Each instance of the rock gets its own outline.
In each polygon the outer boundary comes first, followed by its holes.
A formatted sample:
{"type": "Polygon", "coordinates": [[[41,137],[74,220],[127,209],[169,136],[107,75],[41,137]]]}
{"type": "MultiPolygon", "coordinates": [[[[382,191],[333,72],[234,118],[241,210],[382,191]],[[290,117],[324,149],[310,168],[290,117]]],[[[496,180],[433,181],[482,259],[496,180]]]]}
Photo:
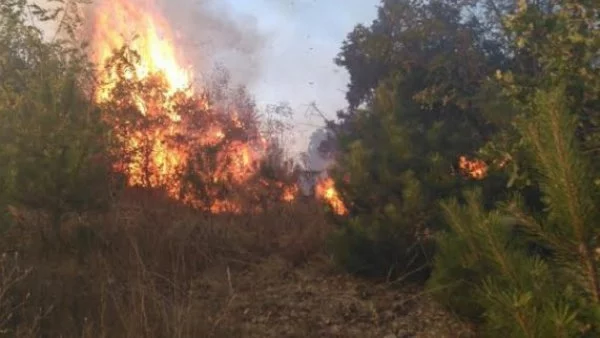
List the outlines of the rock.
{"type": "Polygon", "coordinates": [[[396,338],[398,337],[394,334],[389,334],[383,337],[384,338],[396,338]]]}

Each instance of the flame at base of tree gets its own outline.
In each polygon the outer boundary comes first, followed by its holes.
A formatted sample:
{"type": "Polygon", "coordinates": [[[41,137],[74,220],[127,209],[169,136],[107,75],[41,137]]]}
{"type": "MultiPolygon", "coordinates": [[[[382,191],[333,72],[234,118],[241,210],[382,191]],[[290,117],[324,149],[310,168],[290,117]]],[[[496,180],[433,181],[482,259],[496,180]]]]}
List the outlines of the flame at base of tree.
{"type": "Polygon", "coordinates": [[[344,203],[341,199],[338,192],[335,187],[335,184],[332,178],[328,177],[318,181],[315,187],[315,194],[317,198],[324,201],[332,208],[333,212],[339,215],[346,215],[348,211],[344,203]]]}

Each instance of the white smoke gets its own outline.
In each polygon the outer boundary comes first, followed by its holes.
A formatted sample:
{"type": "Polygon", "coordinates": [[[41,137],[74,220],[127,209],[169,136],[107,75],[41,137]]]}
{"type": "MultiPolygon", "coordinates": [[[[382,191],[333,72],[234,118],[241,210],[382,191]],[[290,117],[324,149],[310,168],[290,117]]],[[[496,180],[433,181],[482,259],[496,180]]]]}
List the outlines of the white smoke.
{"type": "MultiPolygon", "coordinates": [[[[166,21],[175,37],[175,43],[179,54],[183,55],[186,62],[195,70],[197,78],[208,77],[216,65],[228,70],[233,84],[249,86],[258,79],[262,71],[262,52],[267,38],[259,32],[256,17],[233,15],[234,11],[219,0],[94,0],[91,4],[85,5],[82,9],[84,20],[82,32],[82,39],[91,39],[95,14],[106,4],[112,1],[122,1],[130,3],[136,8],[140,8],[159,15],[166,21]]],[[[57,28],[56,22],[45,23],[43,28],[46,36],[52,36],[57,28]]],[[[42,0],[38,2],[42,7],[49,8],[53,7],[48,0],[42,0]]]]}
{"type": "Polygon", "coordinates": [[[263,51],[266,43],[266,37],[259,32],[256,17],[236,15],[226,2],[219,0],[157,0],[157,5],[170,23],[178,38],[178,45],[184,50],[186,55],[195,64],[200,64],[199,69],[210,70],[216,64],[222,65],[230,72],[231,80],[235,83],[249,86],[261,76],[262,68],[263,51]]]}

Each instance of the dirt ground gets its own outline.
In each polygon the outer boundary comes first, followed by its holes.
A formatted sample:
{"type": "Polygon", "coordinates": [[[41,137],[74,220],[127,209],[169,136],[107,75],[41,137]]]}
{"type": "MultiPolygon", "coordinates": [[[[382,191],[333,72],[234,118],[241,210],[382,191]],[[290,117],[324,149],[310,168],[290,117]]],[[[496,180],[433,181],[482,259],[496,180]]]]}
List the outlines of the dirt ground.
{"type": "Polygon", "coordinates": [[[417,287],[405,286],[397,287],[369,282],[334,271],[325,259],[315,260],[302,267],[293,267],[282,260],[270,259],[246,269],[230,269],[225,266],[213,270],[197,283],[196,290],[204,295],[205,307],[213,307],[214,315],[207,319],[213,328],[213,336],[234,337],[367,337],[396,338],[421,337],[474,337],[471,328],[442,309],[417,287]]]}

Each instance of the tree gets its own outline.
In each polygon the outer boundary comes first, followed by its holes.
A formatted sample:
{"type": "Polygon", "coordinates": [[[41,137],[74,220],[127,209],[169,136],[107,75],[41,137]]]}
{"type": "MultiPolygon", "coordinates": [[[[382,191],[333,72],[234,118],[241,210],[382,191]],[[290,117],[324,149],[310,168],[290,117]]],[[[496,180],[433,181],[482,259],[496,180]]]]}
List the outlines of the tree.
{"type": "MultiPolygon", "coordinates": [[[[92,69],[81,46],[75,44],[73,39],[50,41],[45,40],[39,28],[29,22],[55,20],[60,11],[51,13],[24,1],[0,1],[0,71],[2,90],[0,94],[0,161],[3,165],[0,174],[3,202],[43,211],[49,215],[56,236],[60,237],[61,218],[68,212],[90,210],[105,207],[109,197],[109,161],[105,156],[109,141],[107,129],[101,118],[99,109],[94,103],[92,69]],[[28,16],[33,12],[34,18],[28,16]]],[[[71,27],[77,23],[66,14],[62,20],[62,27],[71,27]]]]}
{"type": "Polygon", "coordinates": [[[495,210],[485,211],[480,204],[481,194],[468,194],[466,206],[460,206],[456,199],[443,204],[448,222],[453,230],[438,237],[438,252],[430,285],[440,300],[457,312],[472,319],[483,320],[487,332],[493,336],[535,337],[554,336],[594,336],[598,334],[599,307],[598,300],[598,272],[595,241],[598,235],[597,190],[589,184],[593,176],[588,159],[584,156],[576,139],[576,122],[569,110],[565,87],[557,84],[556,88],[548,91],[540,90],[532,100],[533,114],[519,122],[519,129],[535,162],[534,167],[539,175],[546,211],[534,217],[518,197],[495,210]],[[543,247],[544,251],[531,251],[531,241],[543,247]]]}
{"type": "Polygon", "coordinates": [[[457,312],[483,321],[486,335],[495,336],[538,337],[552,336],[569,337],[594,337],[600,334],[598,324],[600,320],[597,244],[598,232],[598,185],[594,183],[598,173],[598,158],[592,150],[598,137],[596,105],[599,75],[595,62],[599,51],[598,15],[600,8],[594,2],[567,2],[557,6],[541,3],[522,1],[516,10],[505,18],[507,33],[513,37],[515,56],[528,61],[527,67],[515,67],[510,72],[498,73],[499,83],[504,87],[504,96],[517,111],[512,120],[511,139],[500,146],[508,150],[511,161],[521,168],[514,172],[515,180],[526,181],[539,191],[538,206],[532,206],[520,193],[490,211],[484,210],[477,201],[481,195],[469,194],[467,206],[460,206],[456,199],[443,204],[452,231],[440,235],[437,242],[439,249],[430,286],[438,298],[457,312]]]}
{"type": "MultiPolygon", "coordinates": [[[[421,67],[435,71],[430,72],[426,81],[438,85],[422,93],[423,99],[428,95],[446,99],[459,98],[466,93],[471,94],[478,85],[467,80],[484,79],[487,67],[502,68],[507,60],[504,54],[504,46],[498,36],[505,32],[499,29],[500,21],[499,15],[506,11],[506,1],[436,1],[429,2],[420,0],[384,0],[379,8],[377,19],[368,27],[357,25],[344,42],[341,51],[335,60],[336,64],[347,69],[350,75],[347,97],[351,112],[356,108],[369,103],[373,97],[374,91],[381,81],[402,70],[409,71],[421,67]],[[455,64],[454,60],[459,59],[472,61],[455,64]],[[436,83],[434,79],[447,79],[436,83]],[[489,15],[495,11],[498,15],[489,15]],[[442,56],[450,57],[445,60],[442,56]]],[[[421,85],[420,90],[426,89],[421,85]]]]}
{"type": "MultiPolygon", "coordinates": [[[[453,195],[466,185],[475,184],[460,175],[458,160],[461,155],[473,155],[496,131],[495,125],[486,120],[483,109],[489,103],[481,98],[484,87],[490,92],[496,89],[488,84],[488,74],[505,66],[499,44],[487,40],[485,28],[476,18],[463,16],[465,5],[448,2],[383,1],[377,18],[370,27],[358,26],[349,36],[337,60],[338,64],[346,67],[351,75],[348,97],[350,111],[340,115],[341,122],[329,125],[336,137],[336,166],[333,172],[338,190],[350,211],[349,219],[341,221],[340,231],[333,243],[339,262],[351,270],[373,275],[401,275],[414,270],[426,271],[431,252],[428,234],[442,224],[437,205],[439,199],[453,195]]],[[[490,189],[496,189],[493,179],[486,182],[490,189]]]]}

